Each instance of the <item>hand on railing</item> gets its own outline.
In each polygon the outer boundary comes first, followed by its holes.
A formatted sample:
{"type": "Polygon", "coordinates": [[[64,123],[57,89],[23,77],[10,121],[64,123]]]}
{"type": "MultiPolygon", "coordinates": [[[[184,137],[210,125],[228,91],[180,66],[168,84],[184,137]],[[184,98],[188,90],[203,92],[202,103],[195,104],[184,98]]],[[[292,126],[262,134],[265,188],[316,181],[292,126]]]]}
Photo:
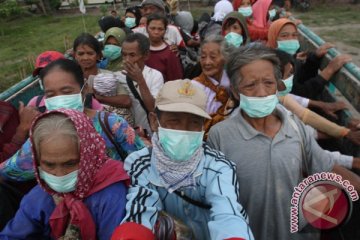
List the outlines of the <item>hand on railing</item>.
{"type": "Polygon", "coordinates": [[[320,75],[326,80],[328,80],[338,71],[343,67],[343,65],[351,61],[352,61],[352,57],[349,55],[345,54],[341,54],[332,59],[325,68],[321,71],[320,75]]]}

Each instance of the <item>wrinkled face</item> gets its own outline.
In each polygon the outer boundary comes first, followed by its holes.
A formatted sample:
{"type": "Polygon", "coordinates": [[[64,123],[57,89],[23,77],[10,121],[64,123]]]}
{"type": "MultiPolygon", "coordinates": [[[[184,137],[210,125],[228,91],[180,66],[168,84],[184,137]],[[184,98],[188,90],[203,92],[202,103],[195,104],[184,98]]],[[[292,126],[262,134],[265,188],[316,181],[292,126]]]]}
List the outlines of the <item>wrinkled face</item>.
{"type": "Polygon", "coordinates": [[[243,0],[240,6],[241,7],[247,7],[251,6],[251,4],[250,0],[243,0]]]}
{"type": "Polygon", "coordinates": [[[277,36],[277,41],[288,40],[298,40],[298,32],[296,28],[293,24],[285,24],[280,31],[278,37],[277,36]]]}
{"type": "Polygon", "coordinates": [[[53,139],[49,141],[44,140],[40,142],[40,149],[39,164],[42,170],[50,174],[57,176],[63,176],[68,174],[76,170],[78,171],[80,158],[79,153],[78,144],[69,136],[60,136],[59,138],[53,139]]]}
{"type": "Polygon", "coordinates": [[[77,61],[83,70],[86,69],[91,69],[95,67],[96,67],[97,60],[100,60],[100,56],[97,54],[95,50],[90,47],[91,46],[81,44],[75,49],[75,53],[74,51],[76,61],[77,61]]]}
{"type": "Polygon", "coordinates": [[[225,35],[231,32],[232,32],[242,35],[242,28],[239,22],[237,20],[235,23],[229,26],[226,26],[224,30],[224,33],[225,35]]]}
{"type": "Polygon", "coordinates": [[[64,71],[58,68],[55,68],[49,72],[48,73],[44,78],[43,81],[45,97],[49,98],[62,95],[67,95],[76,94],[80,93],[81,89],[80,85],[77,82],[73,74],[64,71]]]}
{"type": "Polygon", "coordinates": [[[105,45],[114,45],[119,46],[119,43],[115,37],[111,36],[109,37],[108,37],[106,42],[105,45]]]}
{"type": "Polygon", "coordinates": [[[133,64],[137,63],[139,66],[140,67],[144,65],[144,62],[147,56],[142,55],[139,49],[138,43],[137,41],[129,43],[130,42],[124,42],[122,45],[122,58],[124,63],[127,62],[133,64]]]}
{"type": "Polygon", "coordinates": [[[237,91],[246,96],[255,97],[264,97],[275,94],[277,90],[277,82],[275,77],[274,70],[272,63],[268,61],[264,60],[256,60],[244,66],[239,70],[242,77],[242,79],[238,86],[237,91]]]}
{"type": "Polygon", "coordinates": [[[159,121],[161,127],[175,130],[192,131],[202,131],[204,122],[204,118],[201,117],[193,114],[181,112],[161,112],[159,120],[157,117],[153,112],[151,118],[150,116],[151,125],[152,129],[156,132],[158,131],[158,122],[156,121],[159,121]]]}
{"type": "Polygon", "coordinates": [[[142,16],[145,16],[146,17],[154,13],[158,12],[162,13],[163,12],[162,9],[159,8],[154,5],[146,5],[142,7],[142,16]]]}
{"type": "Polygon", "coordinates": [[[220,45],[216,43],[207,43],[202,46],[201,51],[200,59],[200,63],[203,72],[206,76],[214,78],[218,80],[221,75],[222,75],[223,69],[225,62],[224,56],[221,54],[220,45]]]}
{"type": "Polygon", "coordinates": [[[162,41],[163,38],[165,34],[166,29],[164,24],[163,21],[159,20],[154,20],[150,22],[146,27],[149,37],[150,41],[155,41],[157,42],[162,41]]]}

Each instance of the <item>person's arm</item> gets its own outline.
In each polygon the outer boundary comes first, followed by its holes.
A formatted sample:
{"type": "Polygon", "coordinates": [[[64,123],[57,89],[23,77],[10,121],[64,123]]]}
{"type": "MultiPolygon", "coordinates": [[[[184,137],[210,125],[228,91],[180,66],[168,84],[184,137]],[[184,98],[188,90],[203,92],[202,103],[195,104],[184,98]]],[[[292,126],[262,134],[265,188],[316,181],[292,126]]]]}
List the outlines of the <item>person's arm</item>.
{"type": "Polygon", "coordinates": [[[351,183],[350,184],[354,186],[355,190],[359,193],[360,193],[360,177],[354,173],[345,168],[340,166],[336,164],[335,164],[332,170],[332,172],[333,172],[342,176],[343,181],[347,180],[351,183]]]}
{"type": "Polygon", "coordinates": [[[142,71],[136,63],[132,64],[128,62],[124,62],[124,68],[126,72],[127,77],[128,76],[134,81],[138,84],[139,89],[141,97],[145,105],[145,106],[149,112],[153,111],[155,106],[155,100],[150,91],[143,76],[142,71]]]}
{"type": "Polygon", "coordinates": [[[147,149],[140,152],[142,153],[136,152],[130,155],[125,161],[124,167],[128,174],[131,178],[131,182],[126,199],[127,199],[126,208],[126,215],[120,226],[116,228],[112,236],[111,240],[138,240],[147,239],[151,240],[156,238],[153,232],[158,213],[160,209],[160,199],[156,190],[149,188],[149,182],[146,177],[149,173],[150,169],[150,155],[147,149]]]}
{"type": "Polygon", "coordinates": [[[96,215],[95,219],[97,228],[97,236],[99,240],[106,240],[110,239],[112,234],[116,227],[120,224],[124,217],[126,212],[125,208],[126,200],[127,188],[123,182],[118,182],[111,185],[102,191],[103,195],[98,198],[99,205],[97,209],[99,210],[96,215]]]}
{"type": "Polygon", "coordinates": [[[213,162],[219,166],[213,166],[217,172],[206,187],[205,197],[207,202],[211,205],[210,214],[210,220],[208,223],[211,239],[254,239],[250,228],[245,210],[239,202],[239,187],[236,174],[235,165],[226,159],[224,155],[218,152],[219,162],[215,161],[213,162]]]}
{"type": "Polygon", "coordinates": [[[125,108],[130,108],[131,106],[131,98],[127,95],[106,96],[101,96],[97,94],[95,94],[96,99],[97,99],[102,103],[116,107],[125,108]]]}
{"type": "Polygon", "coordinates": [[[53,201],[50,197],[44,200],[43,195],[39,192],[40,188],[38,186],[37,189],[34,189],[23,198],[20,204],[20,206],[13,219],[11,219],[0,233],[0,239],[8,240],[15,239],[42,239],[47,235],[51,232],[45,228],[46,214],[41,214],[42,210],[47,207],[55,207],[53,206],[49,206],[49,199],[53,201]]]}
{"type": "Polygon", "coordinates": [[[336,111],[342,110],[346,108],[346,104],[345,103],[341,101],[331,102],[327,102],[312,100],[310,100],[308,106],[310,108],[316,108],[335,119],[337,119],[336,111]]]}

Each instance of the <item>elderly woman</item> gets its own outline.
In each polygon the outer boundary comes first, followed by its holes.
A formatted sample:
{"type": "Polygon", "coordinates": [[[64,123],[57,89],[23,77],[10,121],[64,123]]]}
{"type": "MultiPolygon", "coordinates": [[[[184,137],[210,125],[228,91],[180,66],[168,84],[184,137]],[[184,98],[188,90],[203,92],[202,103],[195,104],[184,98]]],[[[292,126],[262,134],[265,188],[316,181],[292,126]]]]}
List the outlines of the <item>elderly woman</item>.
{"type": "Polygon", "coordinates": [[[223,37],[214,35],[212,35],[205,39],[202,43],[200,50],[200,64],[203,72],[197,77],[193,79],[194,84],[204,90],[207,95],[206,112],[213,118],[210,120],[206,120],[205,127],[205,133],[209,130],[212,125],[224,119],[227,107],[232,104],[230,98],[230,81],[227,74],[224,69],[226,56],[228,51],[226,42],[225,42],[223,37]]]}
{"type": "Polygon", "coordinates": [[[64,109],[47,112],[36,119],[31,129],[30,136],[32,145],[34,170],[38,184],[23,199],[19,209],[15,216],[7,225],[0,234],[0,239],[58,239],[62,238],[69,239],[109,239],[114,229],[122,220],[125,215],[125,206],[127,189],[124,181],[129,179],[121,162],[110,159],[105,153],[105,143],[101,136],[95,130],[90,119],[83,113],[77,111],[64,109]]]}
{"type": "MultiPolygon", "coordinates": [[[[130,127],[126,121],[121,117],[113,113],[92,110],[83,106],[84,96],[82,91],[84,84],[84,78],[80,66],[73,61],[66,59],[59,59],[46,66],[42,71],[40,77],[43,83],[45,95],[45,104],[48,111],[62,108],[78,110],[85,113],[92,121],[93,125],[105,141],[107,155],[113,159],[124,160],[129,153],[143,148],[144,144],[135,133],[134,129],[130,127]]],[[[26,181],[34,178],[34,171],[31,164],[32,160],[30,145],[29,139],[14,156],[0,165],[0,174],[7,179],[18,181],[26,181]]]]}
{"type": "MultiPolygon", "coordinates": [[[[318,74],[322,57],[327,53],[328,49],[333,47],[333,45],[326,43],[318,48],[315,53],[312,52],[308,53],[302,52],[297,54],[296,67],[295,65],[294,84],[292,93],[312,99],[316,99],[322,91],[329,80],[345,63],[351,61],[351,57],[348,55],[340,55],[331,60],[327,66],[318,74]]],[[[289,54],[294,55],[299,51],[300,46],[296,24],[288,19],[282,18],[275,21],[271,24],[269,29],[267,46],[285,51],[289,54]]]]}
{"type": "Polygon", "coordinates": [[[290,233],[290,214],[291,200],[294,188],[301,180],[311,174],[322,172],[332,172],[342,175],[343,179],[347,179],[354,185],[356,189],[360,191],[360,178],[354,174],[336,164],[336,155],[321,148],[303,123],[296,117],[290,114],[278,103],[277,90],[278,82],[281,78],[281,72],[279,66],[279,61],[273,51],[261,45],[255,45],[238,48],[238,51],[232,53],[229,58],[227,71],[231,81],[232,88],[240,98],[240,110],[235,117],[229,118],[213,127],[209,134],[209,145],[222,152],[237,165],[237,175],[239,179],[240,201],[246,209],[250,219],[250,226],[253,231],[255,239],[315,239],[319,236],[316,231],[308,233],[290,233]]]}

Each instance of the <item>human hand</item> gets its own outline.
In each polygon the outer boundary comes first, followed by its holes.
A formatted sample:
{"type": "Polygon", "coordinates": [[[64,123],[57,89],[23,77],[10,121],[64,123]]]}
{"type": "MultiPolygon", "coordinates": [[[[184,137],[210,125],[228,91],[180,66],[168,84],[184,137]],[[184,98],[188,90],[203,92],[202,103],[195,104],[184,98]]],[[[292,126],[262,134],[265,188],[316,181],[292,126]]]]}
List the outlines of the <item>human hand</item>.
{"type": "Polygon", "coordinates": [[[348,126],[348,128],[355,131],[356,130],[360,130],[360,119],[353,118],[349,121],[348,126]]]}
{"type": "Polygon", "coordinates": [[[296,59],[297,59],[301,61],[305,61],[307,59],[308,53],[307,51],[303,51],[296,54],[296,59]]]}
{"type": "Polygon", "coordinates": [[[123,73],[134,81],[138,83],[143,80],[144,80],[143,76],[142,71],[136,62],[135,64],[128,62],[124,62],[124,70],[122,71],[123,73]]]}
{"type": "Polygon", "coordinates": [[[35,117],[39,115],[40,113],[41,112],[37,111],[35,107],[25,106],[24,107],[24,103],[20,101],[19,104],[19,111],[18,109],[20,119],[20,123],[18,127],[18,131],[19,129],[24,135],[28,135],[30,129],[33,121],[35,117]]]}
{"type": "Polygon", "coordinates": [[[341,101],[336,101],[338,102],[323,102],[321,105],[321,110],[326,114],[334,118],[334,119],[338,119],[336,112],[340,110],[346,109],[346,105],[345,103],[341,101]]]}
{"type": "Polygon", "coordinates": [[[332,49],[335,45],[330,43],[326,43],[322,45],[316,50],[316,52],[315,53],[318,58],[320,58],[324,56],[331,47],[332,49]]]}
{"type": "Polygon", "coordinates": [[[345,138],[349,139],[351,142],[355,144],[360,146],[360,129],[358,130],[350,130],[346,136],[345,134],[345,138]]]}
{"type": "Polygon", "coordinates": [[[321,71],[321,75],[325,80],[329,80],[332,76],[334,74],[342,68],[344,64],[348,63],[348,62],[352,61],[352,57],[351,56],[346,54],[342,54],[332,59],[326,67],[321,71]]]}
{"type": "Polygon", "coordinates": [[[170,50],[176,54],[176,56],[179,56],[179,52],[178,48],[176,44],[173,44],[169,46],[170,50]]]}

